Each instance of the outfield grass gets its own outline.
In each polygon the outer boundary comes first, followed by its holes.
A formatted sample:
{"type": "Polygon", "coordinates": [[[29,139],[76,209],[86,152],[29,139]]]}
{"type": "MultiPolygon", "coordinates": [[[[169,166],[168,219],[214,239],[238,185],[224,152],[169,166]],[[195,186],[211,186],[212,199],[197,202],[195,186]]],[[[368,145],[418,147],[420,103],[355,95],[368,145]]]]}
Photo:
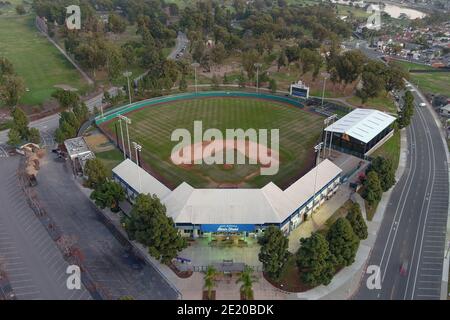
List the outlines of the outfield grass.
{"type": "Polygon", "coordinates": [[[37,105],[49,99],[51,95],[56,89],[54,86],[63,84],[68,85],[82,91],[86,90],[88,86],[76,70],[63,56],[60,52],[41,35],[37,31],[34,26],[34,19],[32,16],[20,17],[0,17],[0,56],[6,56],[13,64],[17,73],[24,79],[26,88],[30,90],[24,94],[20,101],[20,104],[27,105],[37,105]]]}
{"type": "MultiPolygon", "coordinates": [[[[283,188],[310,169],[314,156],[313,145],[319,140],[323,124],[323,118],[318,115],[304,111],[299,108],[271,101],[239,98],[209,98],[181,101],[145,108],[127,115],[132,121],[130,128],[130,136],[132,141],[138,141],[143,147],[142,158],[150,170],[160,177],[170,186],[175,187],[185,181],[196,187],[229,187],[230,185],[242,187],[260,187],[272,181],[283,188]],[[210,128],[217,128],[225,135],[225,129],[241,128],[245,130],[250,128],[259,129],[280,129],[280,169],[277,175],[271,176],[265,176],[259,175],[259,165],[236,165],[231,168],[220,165],[197,165],[187,168],[183,168],[173,165],[170,159],[173,147],[178,143],[171,141],[171,135],[174,129],[185,128],[192,133],[194,120],[203,120],[203,130],[210,128]]],[[[115,138],[115,125],[113,121],[102,126],[115,138]]]]}

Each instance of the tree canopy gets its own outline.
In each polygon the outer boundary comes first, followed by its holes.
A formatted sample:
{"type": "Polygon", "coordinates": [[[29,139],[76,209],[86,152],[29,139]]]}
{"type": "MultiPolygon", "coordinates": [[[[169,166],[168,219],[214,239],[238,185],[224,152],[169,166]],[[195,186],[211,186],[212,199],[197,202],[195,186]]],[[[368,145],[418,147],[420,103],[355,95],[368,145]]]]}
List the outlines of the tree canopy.
{"type": "Polygon", "coordinates": [[[336,266],[347,266],[351,265],[354,261],[359,245],[360,241],[358,237],[354,232],[350,223],[347,219],[343,218],[338,218],[330,228],[327,234],[327,238],[329,245],[330,251],[336,260],[336,266]]]}
{"type": "Polygon", "coordinates": [[[310,238],[304,238],[300,239],[301,245],[296,255],[296,262],[302,274],[302,280],[307,284],[311,286],[316,286],[321,284],[328,285],[331,281],[334,275],[335,271],[334,265],[335,261],[329,249],[329,245],[325,237],[321,234],[316,232],[312,234],[310,238]]]}
{"type": "Polygon", "coordinates": [[[278,227],[270,226],[264,231],[264,235],[260,238],[259,242],[261,246],[259,255],[259,259],[263,264],[264,271],[273,279],[277,279],[280,275],[290,255],[288,250],[289,240],[278,227]]]}
{"type": "Polygon", "coordinates": [[[354,232],[358,237],[361,240],[365,240],[368,236],[368,232],[366,223],[363,216],[361,212],[361,209],[358,203],[353,203],[348,212],[346,218],[350,223],[354,232]]]}
{"type": "Polygon", "coordinates": [[[169,263],[182,250],[187,246],[186,240],[179,235],[177,229],[175,228],[173,220],[166,215],[166,208],[155,195],[153,196],[140,194],[135,200],[130,217],[125,220],[125,228],[131,240],[135,240],[148,247],[149,254],[165,263],[169,263]]]}

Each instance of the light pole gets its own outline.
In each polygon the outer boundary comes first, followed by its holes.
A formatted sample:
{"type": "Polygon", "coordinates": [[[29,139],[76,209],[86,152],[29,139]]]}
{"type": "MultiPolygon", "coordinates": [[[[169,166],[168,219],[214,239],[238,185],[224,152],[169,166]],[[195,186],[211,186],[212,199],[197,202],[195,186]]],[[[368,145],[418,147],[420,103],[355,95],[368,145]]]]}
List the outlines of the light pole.
{"type": "MultiPolygon", "coordinates": [[[[317,182],[318,170],[319,161],[319,157],[317,155],[316,159],[315,174],[314,191],[313,196],[313,200],[312,211],[314,211],[316,195],[317,182]]],[[[324,143],[322,142],[320,143],[314,147],[315,153],[319,155],[324,143]]]]}
{"type": "Polygon", "coordinates": [[[324,97],[326,85],[326,80],[329,78],[330,74],[326,72],[323,72],[322,75],[324,79],[323,84],[322,100],[321,103],[322,108],[323,108],[324,102],[324,97]]]}
{"type": "Polygon", "coordinates": [[[131,148],[129,132],[128,125],[131,125],[132,121],[127,117],[120,114],[119,113],[118,117],[125,122],[127,138],[128,146],[129,156],[131,160],[131,148]]]}
{"type": "Polygon", "coordinates": [[[135,142],[133,142],[133,145],[135,149],[136,155],[136,160],[138,176],[139,184],[139,193],[143,192],[142,191],[142,186],[140,173],[139,166],[139,161],[138,152],[141,152],[142,150],[142,146],[135,142]]]}
{"type": "Polygon", "coordinates": [[[256,82],[256,92],[259,93],[259,69],[261,68],[262,64],[260,63],[255,63],[254,65],[256,69],[257,73],[256,82]]]}
{"type": "Polygon", "coordinates": [[[130,82],[130,78],[132,74],[132,72],[131,71],[127,71],[123,73],[123,77],[124,75],[127,79],[128,89],[129,101],[130,106],[132,102],[131,101],[131,95],[130,82]]]}
{"type": "Polygon", "coordinates": [[[126,158],[126,154],[124,142],[124,137],[123,133],[122,120],[123,119],[119,118],[120,130],[121,132],[122,146],[123,151],[124,155],[124,161],[126,158]]]}
{"type": "MultiPolygon", "coordinates": [[[[329,148],[329,152],[328,156],[330,157],[331,156],[332,146],[332,141],[334,133],[332,132],[331,131],[330,138],[329,148]]],[[[335,119],[339,118],[338,117],[337,113],[336,115],[335,113],[334,115],[330,117],[330,118],[332,122],[332,124],[334,123],[335,119]]],[[[326,144],[325,146],[325,151],[326,149],[326,144]]]]}
{"type": "Polygon", "coordinates": [[[195,62],[190,65],[194,68],[195,84],[195,92],[198,93],[197,82],[197,69],[200,65],[199,63],[195,62]]]}
{"type": "MultiPolygon", "coordinates": [[[[335,114],[329,117],[324,120],[325,129],[326,129],[333,120],[337,118],[337,115],[335,114]]],[[[326,156],[327,140],[327,135],[328,131],[325,130],[325,135],[324,147],[323,158],[327,157],[326,156]]],[[[331,150],[331,143],[333,134],[331,131],[330,136],[330,143],[329,147],[331,150]]],[[[331,151],[330,152],[331,154],[331,151]]]]}

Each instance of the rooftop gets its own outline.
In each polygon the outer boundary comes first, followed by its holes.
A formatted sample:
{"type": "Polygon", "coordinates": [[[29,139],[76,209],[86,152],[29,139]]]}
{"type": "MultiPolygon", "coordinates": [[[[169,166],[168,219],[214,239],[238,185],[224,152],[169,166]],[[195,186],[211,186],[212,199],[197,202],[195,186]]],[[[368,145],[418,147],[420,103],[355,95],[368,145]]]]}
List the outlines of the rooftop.
{"type": "Polygon", "coordinates": [[[91,153],[91,152],[86,142],[83,137],[78,137],[70,139],[64,141],[64,144],[70,157],[72,158],[81,156],[85,154],[91,153]]]}
{"type": "Polygon", "coordinates": [[[358,108],[353,111],[326,128],[325,131],[332,132],[343,133],[348,135],[365,143],[367,143],[395,121],[396,118],[383,112],[372,109],[364,109],[358,108]]]}
{"type": "Polygon", "coordinates": [[[321,189],[340,174],[342,170],[330,161],[326,159],[284,191],[271,182],[261,189],[196,189],[184,182],[175,189],[171,191],[155,178],[128,159],[112,170],[118,176],[137,192],[147,194],[156,194],[166,206],[168,216],[172,217],[175,223],[210,224],[254,224],[281,223],[299,208],[313,197],[317,169],[317,191],[321,189]],[[142,188],[139,188],[138,171],[140,172],[142,188]]]}

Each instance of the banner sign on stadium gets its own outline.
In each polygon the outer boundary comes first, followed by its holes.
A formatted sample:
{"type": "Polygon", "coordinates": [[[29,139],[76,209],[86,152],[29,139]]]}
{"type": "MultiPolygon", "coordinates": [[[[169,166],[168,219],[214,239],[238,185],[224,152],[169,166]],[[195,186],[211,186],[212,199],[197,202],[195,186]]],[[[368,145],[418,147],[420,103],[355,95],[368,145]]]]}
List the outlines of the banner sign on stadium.
{"type": "Polygon", "coordinates": [[[255,230],[255,225],[251,224],[237,224],[239,225],[231,224],[209,224],[205,225],[201,225],[201,231],[206,232],[222,232],[227,233],[246,232],[251,232],[255,230]]]}

